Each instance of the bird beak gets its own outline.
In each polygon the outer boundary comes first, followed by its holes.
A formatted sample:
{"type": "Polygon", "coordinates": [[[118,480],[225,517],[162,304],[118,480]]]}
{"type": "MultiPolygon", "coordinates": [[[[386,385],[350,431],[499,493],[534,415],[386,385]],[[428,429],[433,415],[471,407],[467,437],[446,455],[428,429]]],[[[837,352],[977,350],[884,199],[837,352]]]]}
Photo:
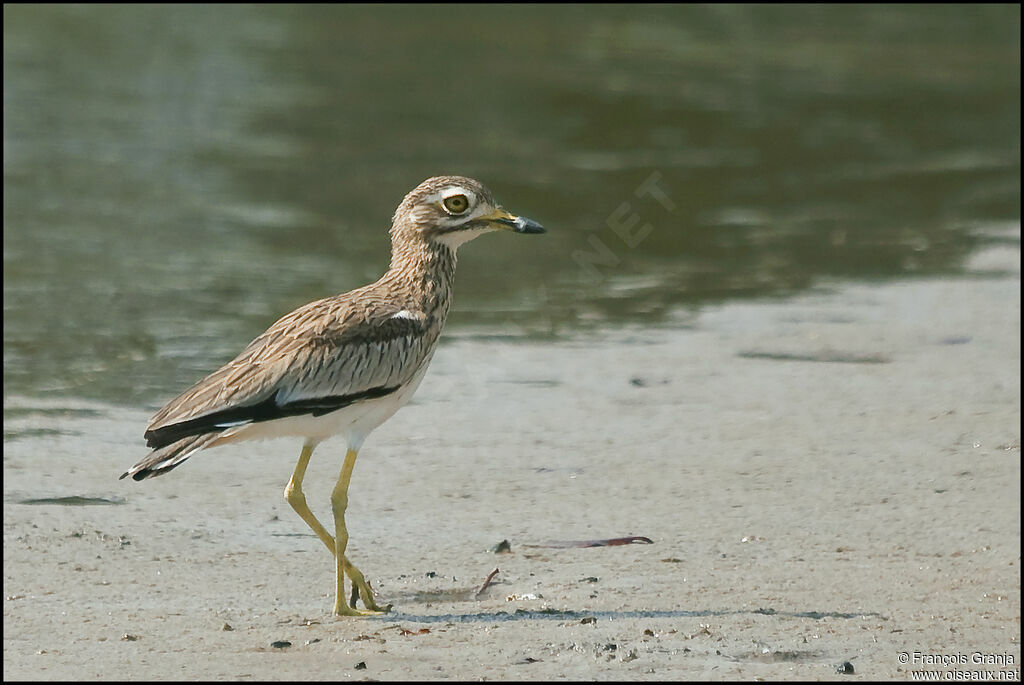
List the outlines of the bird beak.
{"type": "Polygon", "coordinates": [[[530,219],[524,217],[512,215],[503,209],[499,208],[490,214],[480,217],[483,220],[495,224],[506,230],[511,230],[518,233],[531,234],[536,234],[545,233],[546,229],[538,223],[530,219]]]}

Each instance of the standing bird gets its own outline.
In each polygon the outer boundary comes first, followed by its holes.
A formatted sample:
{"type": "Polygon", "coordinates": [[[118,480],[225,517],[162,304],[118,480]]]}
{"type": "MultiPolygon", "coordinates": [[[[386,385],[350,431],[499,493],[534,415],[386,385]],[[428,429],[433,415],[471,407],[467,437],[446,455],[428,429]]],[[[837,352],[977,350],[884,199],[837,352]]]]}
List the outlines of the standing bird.
{"type": "Polygon", "coordinates": [[[335,614],[343,616],[373,615],[391,609],[377,604],[363,574],[344,556],[349,536],[344,520],[350,481],[357,454],[368,434],[409,401],[426,372],[450,308],[457,247],[481,234],[500,229],[523,233],[543,233],[546,229],[532,220],[512,215],[497,205],[489,191],[478,181],[457,175],[428,178],[405,197],[394,214],[391,229],[392,255],[389,269],[378,281],[355,290],[307,304],[279,319],[235,358],[167,404],[151,420],[144,435],[152,452],[120,477],[139,480],[167,473],[200,450],[240,441],[288,436],[304,439],[299,461],[285,490],[285,499],[335,556],[336,588],[335,614]],[[310,458],[318,443],[337,434],[346,439],[347,451],[339,478],[331,496],[335,532],[332,536],[308,508],[301,484],[310,458]],[[344,576],[353,584],[351,606],[345,601],[344,576]],[[367,610],[354,607],[357,593],[367,610]]]}

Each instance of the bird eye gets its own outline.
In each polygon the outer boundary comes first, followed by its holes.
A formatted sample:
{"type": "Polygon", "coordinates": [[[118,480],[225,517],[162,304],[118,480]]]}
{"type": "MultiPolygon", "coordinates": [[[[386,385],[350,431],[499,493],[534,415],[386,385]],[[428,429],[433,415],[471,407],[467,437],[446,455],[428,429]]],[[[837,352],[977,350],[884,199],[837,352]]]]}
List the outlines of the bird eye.
{"type": "Polygon", "coordinates": [[[467,197],[462,194],[449,196],[443,200],[443,204],[446,211],[453,214],[460,214],[468,210],[469,204],[467,197]]]}

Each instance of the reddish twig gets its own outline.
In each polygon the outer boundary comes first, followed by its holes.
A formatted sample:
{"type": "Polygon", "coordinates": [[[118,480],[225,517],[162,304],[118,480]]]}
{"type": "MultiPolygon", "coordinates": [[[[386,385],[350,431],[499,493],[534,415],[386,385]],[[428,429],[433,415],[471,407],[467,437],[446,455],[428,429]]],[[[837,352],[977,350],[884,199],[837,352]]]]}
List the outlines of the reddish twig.
{"type": "Polygon", "coordinates": [[[495,568],[488,576],[482,585],[479,589],[475,594],[475,597],[479,597],[485,590],[490,584],[495,576],[499,573],[499,569],[495,568]]]}

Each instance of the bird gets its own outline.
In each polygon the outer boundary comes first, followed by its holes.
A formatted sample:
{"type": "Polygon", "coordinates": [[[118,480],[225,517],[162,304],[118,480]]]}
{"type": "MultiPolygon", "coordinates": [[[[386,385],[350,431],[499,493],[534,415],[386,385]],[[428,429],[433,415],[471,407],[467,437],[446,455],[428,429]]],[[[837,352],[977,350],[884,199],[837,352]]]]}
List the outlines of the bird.
{"type": "Polygon", "coordinates": [[[410,400],[422,380],[435,351],[450,308],[458,247],[485,233],[502,230],[523,234],[546,233],[540,223],[504,210],[481,182],[462,176],[439,176],[426,179],[404,197],[393,215],[390,231],[391,257],[389,268],[376,282],[348,292],[311,302],[280,318],[233,359],[171,400],[151,418],[144,435],[151,452],[119,477],[139,481],[168,473],[199,452],[238,442],[280,437],[302,438],[301,455],[284,491],[285,499],[335,557],[335,600],[333,613],[338,616],[370,616],[388,612],[392,605],[379,605],[366,578],[345,555],[349,536],[345,521],[349,487],[356,458],[367,436],[410,400]],[[346,449],[341,471],[331,495],[334,535],[317,519],[308,506],[301,486],[313,451],[322,441],[337,436],[345,439],[346,449]],[[352,587],[351,601],[346,602],[344,580],[347,575],[352,587]],[[356,607],[356,597],[362,600],[364,610],[356,607]]]}

